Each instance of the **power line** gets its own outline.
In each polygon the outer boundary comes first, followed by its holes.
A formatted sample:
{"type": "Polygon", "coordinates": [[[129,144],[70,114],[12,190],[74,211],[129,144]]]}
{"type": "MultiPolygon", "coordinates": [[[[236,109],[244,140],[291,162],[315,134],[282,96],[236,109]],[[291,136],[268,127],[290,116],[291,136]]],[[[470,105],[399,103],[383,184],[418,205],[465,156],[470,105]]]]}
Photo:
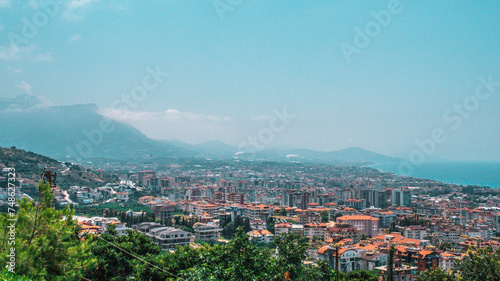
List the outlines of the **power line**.
{"type": "Polygon", "coordinates": [[[146,263],[147,264],[152,266],[174,277],[182,280],[186,281],[186,280],[173,274],[143,259],[126,250],[103,238],[97,235],[95,236],[97,237],[104,241],[121,250],[122,251],[127,253],[135,258],[140,260],[146,263]]]}

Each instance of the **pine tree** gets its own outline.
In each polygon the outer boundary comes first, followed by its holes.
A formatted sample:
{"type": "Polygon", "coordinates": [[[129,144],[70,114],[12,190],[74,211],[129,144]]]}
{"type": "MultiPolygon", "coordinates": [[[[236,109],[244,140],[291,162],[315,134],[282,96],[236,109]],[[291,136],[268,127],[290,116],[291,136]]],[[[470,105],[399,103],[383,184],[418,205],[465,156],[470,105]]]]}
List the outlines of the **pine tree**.
{"type": "MultiPolygon", "coordinates": [[[[15,217],[16,230],[15,234],[16,274],[25,275],[37,280],[76,280],[80,278],[84,269],[92,266],[95,261],[88,251],[89,242],[80,240],[77,224],[73,218],[74,212],[67,207],[62,210],[55,210],[51,205],[54,196],[49,185],[39,182],[38,186],[40,196],[36,202],[23,198],[19,203],[19,209],[15,217]]],[[[6,257],[13,245],[8,245],[8,233],[2,232],[0,238],[0,262],[6,265],[6,257]]],[[[6,220],[11,218],[3,214],[0,218],[0,227],[5,230],[12,222],[6,220]]]]}

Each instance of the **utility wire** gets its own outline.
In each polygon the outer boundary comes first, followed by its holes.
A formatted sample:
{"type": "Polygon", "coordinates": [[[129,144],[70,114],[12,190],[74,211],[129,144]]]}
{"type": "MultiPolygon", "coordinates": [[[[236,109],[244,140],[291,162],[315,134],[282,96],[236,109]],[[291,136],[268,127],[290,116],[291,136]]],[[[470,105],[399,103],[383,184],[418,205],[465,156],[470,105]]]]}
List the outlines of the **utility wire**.
{"type": "Polygon", "coordinates": [[[145,260],[122,248],[107,240],[97,235],[95,236],[106,242],[117,248],[122,251],[127,253],[135,258],[140,260],[146,263],[147,264],[152,266],[174,277],[182,280],[186,281],[186,280],[167,271],[145,260]]]}

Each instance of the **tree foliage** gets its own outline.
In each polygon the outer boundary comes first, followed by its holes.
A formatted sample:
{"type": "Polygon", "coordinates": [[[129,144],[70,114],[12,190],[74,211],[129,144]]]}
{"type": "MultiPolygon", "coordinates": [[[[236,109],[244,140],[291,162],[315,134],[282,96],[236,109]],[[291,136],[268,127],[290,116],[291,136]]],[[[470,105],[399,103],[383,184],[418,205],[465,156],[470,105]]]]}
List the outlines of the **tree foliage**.
{"type": "Polygon", "coordinates": [[[7,264],[7,255],[11,253],[11,247],[15,247],[15,272],[20,275],[29,276],[37,280],[74,280],[81,276],[84,269],[94,267],[94,260],[88,250],[90,241],[80,241],[79,230],[76,222],[73,218],[73,211],[68,208],[56,210],[51,206],[53,197],[49,184],[38,184],[40,197],[34,202],[24,198],[19,202],[19,208],[15,216],[11,217],[6,214],[0,216],[1,233],[0,238],[0,264],[7,264]],[[9,240],[10,234],[8,226],[12,225],[11,218],[15,218],[15,245],[9,240]]]}
{"type": "Polygon", "coordinates": [[[460,261],[456,262],[456,269],[460,275],[460,280],[500,280],[500,249],[494,249],[490,247],[481,249],[477,248],[473,250],[469,250],[466,256],[460,261]]]}
{"type": "Polygon", "coordinates": [[[451,274],[445,271],[438,267],[434,268],[428,269],[422,272],[421,275],[417,277],[417,281],[457,281],[457,276],[453,274],[451,274]]]}

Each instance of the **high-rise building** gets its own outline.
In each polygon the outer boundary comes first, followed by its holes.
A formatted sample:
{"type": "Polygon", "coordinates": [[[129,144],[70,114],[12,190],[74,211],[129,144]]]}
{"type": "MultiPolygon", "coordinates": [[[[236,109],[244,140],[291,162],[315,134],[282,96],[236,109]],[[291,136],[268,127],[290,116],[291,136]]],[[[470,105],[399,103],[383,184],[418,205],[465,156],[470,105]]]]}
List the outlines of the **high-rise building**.
{"type": "Polygon", "coordinates": [[[392,205],[401,206],[410,206],[411,204],[411,195],[410,190],[406,189],[393,189],[391,193],[391,203],[392,205]]]}

